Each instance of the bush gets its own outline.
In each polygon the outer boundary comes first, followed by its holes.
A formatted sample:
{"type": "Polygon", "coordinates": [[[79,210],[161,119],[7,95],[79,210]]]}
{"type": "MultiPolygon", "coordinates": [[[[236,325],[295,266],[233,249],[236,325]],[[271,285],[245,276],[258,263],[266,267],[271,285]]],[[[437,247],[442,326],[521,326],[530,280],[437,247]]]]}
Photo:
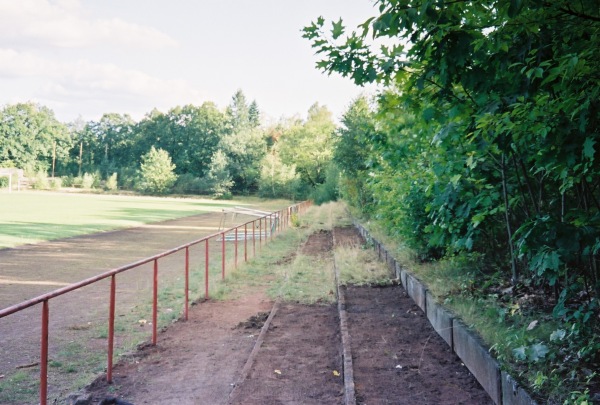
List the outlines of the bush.
{"type": "Polygon", "coordinates": [[[281,160],[278,155],[273,154],[269,154],[261,161],[261,173],[259,181],[259,195],[262,197],[276,198],[281,197],[293,199],[297,196],[300,185],[300,177],[296,172],[296,165],[285,165],[281,160]]]}
{"type": "Polygon", "coordinates": [[[92,186],[91,188],[95,189],[99,188],[103,188],[102,176],[100,172],[99,171],[95,171],[92,175],[94,180],[93,181],[92,186]]]}
{"type": "Polygon", "coordinates": [[[94,175],[89,173],[84,173],[84,174],[81,181],[81,187],[85,189],[92,189],[96,180],[94,175]]]}
{"type": "Polygon", "coordinates": [[[117,174],[118,173],[113,173],[106,181],[104,187],[105,190],[110,191],[115,191],[118,189],[117,174]]]}
{"type": "Polygon", "coordinates": [[[209,188],[206,180],[197,177],[189,173],[187,173],[179,176],[173,188],[173,192],[180,194],[208,194],[208,190],[209,188]]]}
{"type": "Polygon", "coordinates": [[[36,190],[45,190],[49,189],[49,183],[47,175],[44,171],[38,171],[35,175],[32,182],[31,187],[36,190]]]}
{"type": "Polygon", "coordinates": [[[74,179],[74,177],[69,175],[70,176],[62,176],[61,178],[61,182],[63,187],[73,187],[74,179]]]}
{"type": "Polygon", "coordinates": [[[149,152],[141,157],[142,161],[138,175],[138,180],[135,187],[140,191],[155,194],[164,194],[170,191],[177,179],[177,176],[174,172],[175,166],[172,162],[170,157],[167,151],[161,149],[157,149],[153,146],[149,152]]]}
{"type": "Polygon", "coordinates": [[[339,183],[340,173],[338,169],[334,164],[330,164],[327,168],[326,173],[326,178],[324,183],[317,185],[315,189],[311,194],[311,199],[318,205],[331,201],[336,201],[339,196],[339,183]]]}
{"type": "Polygon", "coordinates": [[[206,181],[210,192],[215,199],[232,199],[231,189],[234,184],[229,171],[227,168],[228,164],[227,156],[219,149],[213,156],[211,162],[209,173],[206,177],[206,181]]]}
{"type": "Polygon", "coordinates": [[[137,173],[135,168],[124,167],[119,170],[118,177],[118,187],[121,189],[132,190],[135,188],[135,184],[137,177],[137,173]]]}
{"type": "Polygon", "coordinates": [[[60,178],[53,178],[49,180],[49,187],[53,190],[59,190],[62,186],[62,179],[60,178]]]}

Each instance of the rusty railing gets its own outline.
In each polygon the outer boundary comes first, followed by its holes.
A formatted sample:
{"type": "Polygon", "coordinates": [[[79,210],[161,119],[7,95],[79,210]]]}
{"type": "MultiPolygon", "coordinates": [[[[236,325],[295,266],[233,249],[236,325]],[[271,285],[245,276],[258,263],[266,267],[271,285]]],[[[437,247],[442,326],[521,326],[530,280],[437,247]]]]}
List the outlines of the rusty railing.
{"type": "Polygon", "coordinates": [[[112,380],[114,345],[114,331],[116,303],[116,276],[121,273],[132,270],[149,263],[153,263],[152,314],[152,344],[156,346],[158,330],[158,263],[160,259],[178,252],[185,250],[184,267],[185,271],[183,320],[188,320],[189,304],[189,269],[190,265],[189,252],[190,247],[204,243],[205,257],[204,264],[204,297],[209,299],[209,270],[211,257],[209,253],[209,241],[214,238],[220,238],[221,246],[221,279],[226,277],[226,256],[225,241],[232,241],[234,245],[234,267],[238,267],[238,247],[240,239],[244,242],[244,261],[248,261],[248,239],[252,240],[253,255],[256,255],[256,240],[258,236],[259,250],[263,244],[273,239],[274,234],[289,227],[293,214],[302,214],[309,206],[311,202],[305,201],[236,226],[209,235],[161,253],[111,270],[95,276],[0,310],[0,318],[19,312],[33,306],[41,304],[40,376],[39,396],[41,405],[47,405],[48,381],[48,353],[50,308],[49,304],[52,299],[98,282],[110,278],[109,306],[107,348],[107,380],[110,384],[112,380]],[[251,235],[247,227],[251,226],[251,235]],[[243,228],[243,234],[239,233],[243,228]]]}

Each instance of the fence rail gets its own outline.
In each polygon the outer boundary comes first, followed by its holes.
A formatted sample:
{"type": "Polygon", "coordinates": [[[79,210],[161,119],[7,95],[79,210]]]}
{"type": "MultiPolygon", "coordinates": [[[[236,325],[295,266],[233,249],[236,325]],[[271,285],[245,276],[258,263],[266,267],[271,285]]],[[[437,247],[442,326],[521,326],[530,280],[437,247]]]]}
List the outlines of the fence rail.
{"type": "Polygon", "coordinates": [[[113,359],[114,349],[114,331],[116,304],[116,276],[121,273],[138,268],[149,263],[153,263],[152,284],[152,344],[157,345],[158,283],[159,259],[166,257],[181,251],[185,251],[184,267],[185,271],[185,291],[184,298],[183,319],[188,320],[189,304],[189,248],[204,243],[204,262],[205,272],[204,276],[205,286],[204,297],[209,298],[209,269],[212,256],[209,253],[209,241],[216,238],[221,244],[221,278],[224,279],[226,274],[226,242],[234,242],[234,256],[233,263],[236,268],[238,264],[238,244],[243,241],[244,261],[248,261],[248,240],[252,240],[253,255],[256,255],[256,240],[260,247],[273,238],[275,234],[289,227],[293,215],[302,214],[311,203],[307,201],[287,207],[282,210],[273,212],[244,223],[209,235],[150,257],[122,266],[17,304],[0,310],[0,319],[34,306],[41,304],[40,376],[40,387],[39,392],[41,405],[47,405],[48,375],[48,354],[50,307],[49,303],[53,299],[106,279],[110,279],[107,349],[107,382],[112,382],[113,359]]]}

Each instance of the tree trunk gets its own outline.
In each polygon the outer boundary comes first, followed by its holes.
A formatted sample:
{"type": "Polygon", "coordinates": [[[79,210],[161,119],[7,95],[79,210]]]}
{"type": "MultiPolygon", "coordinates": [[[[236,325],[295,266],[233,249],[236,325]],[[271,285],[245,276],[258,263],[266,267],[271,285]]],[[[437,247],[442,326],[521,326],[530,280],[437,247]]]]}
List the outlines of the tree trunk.
{"type": "Polygon", "coordinates": [[[505,217],[509,248],[511,260],[511,265],[512,275],[511,279],[512,285],[516,285],[518,281],[518,275],[516,261],[513,244],[512,237],[512,231],[510,223],[510,209],[508,201],[508,196],[506,176],[505,153],[502,154],[501,163],[502,186],[504,205],[505,203],[505,217]]]}

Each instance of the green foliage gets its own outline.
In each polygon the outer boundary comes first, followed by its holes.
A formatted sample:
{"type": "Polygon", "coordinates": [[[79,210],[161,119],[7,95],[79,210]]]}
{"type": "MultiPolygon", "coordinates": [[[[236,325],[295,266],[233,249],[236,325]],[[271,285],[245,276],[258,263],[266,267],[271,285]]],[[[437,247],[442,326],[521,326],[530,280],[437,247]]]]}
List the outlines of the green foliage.
{"type": "Polygon", "coordinates": [[[135,145],[138,156],[152,147],[165,150],[170,155],[175,167],[175,174],[189,173],[199,177],[205,176],[208,172],[212,156],[218,148],[220,138],[226,131],[226,121],[225,116],[213,103],[207,102],[200,107],[189,105],[182,107],[176,107],[170,110],[165,114],[155,110],[150,113],[138,124],[136,129],[138,138],[135,145]]]}
{"type": "Polygon", "coordinates": [[[106,188],[108,183],[111,190],[117,190],[111,176],[117,172],[117,188],[124,190],[137,190],[150,193],[164,193],[170,190],[145,181],[138,171],[139,163],[151,148],[167,151],[179,180],[174,186],[177,193],[210,194],[226,199],[233,193],[240,194],[285,195],[295,198],[305,198],[326,181],[326,169],[331,159],[333,140],[331,136],[335,127],[328,110],[316,104],[310,109],[307,120],[289,119],[269,128],[261,128],[261,112],[256,101],[249,101],[239,89],[223,111],[213,103],[206,102],[200,106],[188,105],[174,107],[165,113],[154,109],[137,123],[127,114],[106,113],[99,120],[86,122],[79,118],[65,126],[56,120],[51,110],[31,103],[10,105],[0,111],[0,167],[16,167],[25,170],[31,178],[40,170],[47,171],[53,166],[53,174],[66,179],[65,186],[89,189],[106,188]],[[270,152],[286,162],[286,168],[293,167],[299,178],[292,181],[275,182],[282,190],[260,184],[263,170],[261,163],[270,152]],[[223,169],[213,159],[219,151],[227,166],[223,169]]]}
{"type": "MultiPolygon", "coordinates": [[[[446,257],[470,251],[481,255],[485,273],[501,267],[503,280],[555,292],[556,304],[553,314],[564,330],[572,330],[570,353],[577,352],[579,362],[572,367],[579,369],[599,363],[597,344],[600,289],[600,164],[597,153],[600,136],[600,17],[596,1],[540,0],[512,1],[405,1],[377,0],[379,14],[361,25],[358,32],[347,32],[340,19],[329,32],[322,17],[303,30],[322,58],[316,65],[327,73],[336,72],[360,84],[378,82],[388,87],[379,96],[376,116],[355,104],[347,113],[349,136],[338,142],[340,167],[352,175],[344,177],[342,192],[353,204],[382,221],[390,231],[403,238],[424,259],[446,257]],[[357,125],[356,116],[374,120],[374,125],[357,125]],[[372,202],[360,200],[362,190],[372,193],[372,202]]],[[[538,363],[557,360],[553,346],[546,341],[526,341],[513,348],[512,356],[519,361],[538,363]]],[[[542,372],[530,380],[542,385],[554,377],[542,372]]],[[[563,378],[567,370],[559,369],[555,379],[563,378]]]]}
{"type": "Polygon", "coordinates": [[[57,152],[55,157],[60,161],[66,159],[71,145],[71,138],[66,126],[62,124],[54,117],[54,113],[50,109],[31,103],[8,105],[0,111],[0,167],[6,167],[6,164],[34,173],[51,167],[53,151],[57,152]]]}
{"type": "Polygon", "coordinates": [[[372,150],[370,142],[378,136],[375,127],[375,114],[365,96],[355,99],[342,118],[342,126],[337,132],[338,137],[333,154],[333,160],[341,170],[341,179],[339,187],[342,197],[352,205],[358,207],[365,212],[370,212],[373,201],[372,194],[367,185],[371,167],[374,163],[371,157],[372,150]]]}
{"type": "Polygon", "coordinates": [[[230,199],[232,196],[230,191],[233,185],[233,181],[227,168],[228,166],[227,156],[221,150],[217,150],[213,156],[211,162],[210,169],[206,178],[207,185],[208,189],[214,198],[219,199],[230,199]]]}
{"type": "Polygon", "coordinates": [[[62,179],[60,178],[53,178],[49,180],[49,188],[53,190],[59,190],[62,186],[62,179]]]}
{"type": "Polygon", "coordinates": [[[173,192],[179,194],[203,194],[208,193],[208,186],[205,180],[199,178],[189,173],[184,173],[186,174],[179,175],[175,184],[173,188],[173,192]]]}
{"type": "Polygon", "coordinates": [[[263,197],[277,198],[282,197],[290,199],[294,199],[299,183],[299,176],[296,171],[295,165],[288,166],[283,163],[277,154],[267,154],[261,162],[261,174],[259,184],[259,195],[263,197]]]}
{"type": "Polygon", "coordinates": [[[80,184],[82,188],[87,189],[92,189],[96,180],[95,178],[96,176],[92,173],[84,173],[83,177],[81,178],[81,182],[80,184]]]}
{"type": "Polygon", "coordinates": [[[266,140],[264,134],[261,130],[255,128],[253,129],[242,129],[222,137],[219,146],[220,150],[227,156],[227,168],[234,183],[232,189],[240,193],[247,193],[257,190],[261,169],[260,163],[266,152],[266,140]]]}
{"type": "Polygon", "coordinates": [[[110,191],[116,191],[118,188],[117,173],[113,173],[106,181],[104,186],[105,190],[110,191]]]}
{"type": "Polygon", "coordinates": [[[39,170],[35,175],[32,182],[31,183],[31,187],[36,190],[46,190],[50,188],[50,184],[48,178],[48,177],[45,171],[39,170]]]}
{"type": "Polygon", "coordinates": [[[168,192],[175,183],[177,176],[174,172],[175,166],[171,161],[169,154],[164,150],[151,147],[150,151],[146,154],[142,156],[139,173],[139,179],[136,185],[137,189],[143,192],[154,194],[163,194],[168,192]]]}
{"type": "Polygon", "coordinates": [[[333,155],[334,134],[335,126],[331,118],[331,114],[325,107],[315,104],[309,108],[307,120],[301,123],[299,122],[292,126],[283,133],[278,141],[277,148],[281,159],[288,164],[295,165],[303,183],[313,188],[325,181],[325,171],[333,155]]]}
{"type": "Polygon", "coordinates": [[[311,195],[311,199],[318,205],[328,202],[337,200],[339,195],[339,184],[340,172],[335,164],[331,163],[325,170],[325,181],[321,184],[317,185],[311,195]]]}

